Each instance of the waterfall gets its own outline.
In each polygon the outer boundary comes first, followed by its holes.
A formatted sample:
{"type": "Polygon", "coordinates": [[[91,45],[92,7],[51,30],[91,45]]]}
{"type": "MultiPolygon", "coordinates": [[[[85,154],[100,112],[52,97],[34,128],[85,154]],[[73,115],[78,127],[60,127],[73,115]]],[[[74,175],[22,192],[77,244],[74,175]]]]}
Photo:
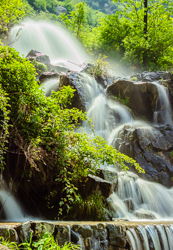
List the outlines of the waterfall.
{"type": "Polygon", "coordinates": [[[41,87],[45,93],[45,96],[49,96],[51,93],[51,91],[57,91],[59,86],[59,79],[49,79],[51,80],[46,80],[41,87]]]}
{"type": "MultiPolygon", "coordinates": [[[[115,218],[125,218],[129,220],[141,222],[145,219],[149,220],[154,219],[160,220],[173,218],[173,188],[168,189],[157,183],[153,183],[139,178],[137,174],[120,172],[111,166],[106,166],[117,174],[117,189],[108,199],[108,203],[115,218]]],[[[78,41],[74,38],[66,31],[60,27],[47,22],[40,22],[26,21],[20,26],[15,26],[11,31],[11,35],[10,42],[14,41],[20,27],[22,28],[19,34],[19,39],[14,42],[12,46],[26,56],[31,49],[35,49],[49,56],[52,63],[58,63],[71,69],[81,71],[80,65],[90,59],[78,41]]],[[[106,91],[101,84],[98,84],[94,77],[92,77],[85,73],[80,73],[80,79],[79,83],[81,90],[88,117],[92,119],[92,122],[95,128],[95,133],[103,137],[111,144],[116,141],[124,126],[128,126],[133,125],[134,128],[142,128],[148,131],[154,128],[145,122],[134,120],[128,109],[123,105],[118,102],[107,97],[106,91]]],[[[147,250],[151,249],[151,244],[153,245],[152,249],[158,250],[165,249],[173,250],[173,245],[172,241],[173,233],[173,226],[168,225],[164,227],[161,226],[141,225],[136,228],[129,228],[126,232],[131,246],[133,250],[147,250]]],[[[172,124],[171,112],[172,113],[166,88],[155,82],[152,83],[157,86],[159,94],[159,105],[164,108],[161,113],[156,106],[154,117],[154,123],[159,125],[159,115],[163,124],[172,124]]],[[[2,201],[7,200],[8,208],[5,207],[7,219],[17,220],[23,216],[23,212],[18,205],[14,198],[6,193],[1,192],[2,201]],[[19,214],[15,213],[12,216],[10,208],[14,208],[18,210],[19,214]]],[[[56,90],[59,84],[59,80],[52,79],[45,82],[43,88],[47,97],[51,90],[56,90]]],[[[88,125],[85,121],[82,126],[85,133],[92,133],[88,125]]],[[[82,250],[84,246],[81,238],[78,242],[82,250]]]]}
{"type": "Polygon", "coordinates": [[[157,105],[156,107],[156,111],[154,113],[154,123],[156,124],[160,124],[160,123],[166,125],[164,124],[168,124],[172,125],[172,116],[171,118],[172,112],[171,107],[170,105],[168,93],[168,89],[159,83],[159,82],[156,81],[151,83],[153,84],[157,87],[159,95],[159,99],[158,101],[161,107],[159,111],[157,109],[157,105]],[[159,117],[161,121],[159,122],[159,117]]]}
{"type": "Polygon", "coordinates": [[[19,203],[15,198],[9,191],[2,189],[0,191],[0,217],[1,219],[2,211],[5,215],[5,219],[3,220],[12,221],[25,221],[29,219],[25,214],[24,210],[23,209],[19,203]]]}
{"type": "Polygon", "coordinates": [[[23,21],[22,25],[17,25],[13,27],[10,33],[10,38],[8,42],[13,47],[21,53],[19,54],[25,56],[33,49],[45,54],[49,56],[52,63],[57,63],[67,67],[73,70],[80,70],[81,68],[76,65],[80,65],[85,62],[90,60],[90,58],[85,51],[79,42],[67,31],[60,26],[54,24],[46,21],[34,21],[30,20],[28,21],[23,21]]]}

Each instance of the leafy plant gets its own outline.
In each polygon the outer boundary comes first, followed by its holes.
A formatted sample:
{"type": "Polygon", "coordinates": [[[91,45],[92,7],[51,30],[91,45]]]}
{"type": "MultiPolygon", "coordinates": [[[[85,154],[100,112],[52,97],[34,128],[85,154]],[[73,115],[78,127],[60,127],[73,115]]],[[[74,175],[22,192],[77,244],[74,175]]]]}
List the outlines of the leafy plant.
{"type": "MultiPolygon", "coordinates": [[[[8,96],[2,107],[2,109],[5,115],[2,121],[5,131],[5,136],[2,140],[4,146],[9,132],[10,145],[12,145],[25,155],[26,162],[25,166],[15,166],[21,170],[16,172],[23,174],[16,177],[26,184],[25,179],[29,180],[27,184],[29,187],[31,179],[34,186],[37,187],[39,177],[39,184],[45,185],[48,181],[48,192],[53,194],[60,201],[57,210],[57,214],[68,213],[73,204],[80,196],[79,184],[82,183],[83,178],[87,177],[88,173],[96,174],[97,170],[101,164],[109,164],[117,166],[122,169],[127,170],[127,163],[134,165],[139,171],[143,171],[138,164],[132,159],[122,154],[111,146],[107,145],[106,141],[99,137],[93,137],[86,134],[76,132],[75,128],[80,125],[79,121],[87,120],[86,114],[80,111],[75,108],[69,109],[68,106],[73,96],[74,90],[69,86],[63,88],[59,91],[46,98],[43,92],[39,87],[35,80],[35,70],[32,64],[26,59],[20,57],[18,53],[14,49],[7,47],[0,47],[0,83],[2,87],[2,96],[8,96]],[[55,187],[60,186],[61,192],[57,193],[55,187]],[[9,118],[13,127],[8,127],[9,118]],[[9,110],[7,113],[6,108],[9,110]]],[[[6,150],[3,145],[0,149],[3,156],[6,150]]],[[[49,207],[53,206],[50,199],[49,207]]]]}
{"type": "Polygon", "coordinates": [[[10,242],[10,240],[9,239],[5,239],[2,237],[0,237],[1,244],[4,246],[8,247],[9,249],[16,250],[21,250],[19,249],[28,250],[48,250],[46,249],[55,250],[76,250],[81,248],[77,245],[72,244],[74,243],[68,242],[70,243],[65,243],[64,246],[59,246],[57,242],[55,242],[53,235],[48,232],[46,232],[42,235],[41,235],[38,241],[33,241],[32,243],[32,233],[29,242],[26,241],[18,245],[17,244],[16,242],[10,242]]]}
{"type": "Polygon", "coordinates": [[[98,58],[98,59],[93,62],[93,66],[89,69],[89,73],[93,76],[98,76],[103,78],[107,76],[107,77],[110,76],[110,67],[108,62],[104,60],[108,57],[107,56],[103,56],[100,54],[98,58]]]}

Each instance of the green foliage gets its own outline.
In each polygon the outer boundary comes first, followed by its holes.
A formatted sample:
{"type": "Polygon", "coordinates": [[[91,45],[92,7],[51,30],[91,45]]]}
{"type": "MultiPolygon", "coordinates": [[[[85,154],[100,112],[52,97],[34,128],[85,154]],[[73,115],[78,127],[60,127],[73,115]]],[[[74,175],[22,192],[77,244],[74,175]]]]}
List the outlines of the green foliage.
{"type": "Polygon", "coordinates": [[[75,6],[75,10],[70,12],[71,13],[67,16],[66,14],[61,14],[60,17],[61,19],[68,28],[76,33],[78,37],[81,37],[81,33],[83,30],[86,23],[85,8],[86,4],[83,2],[81,3],[80,3],[75,6]]]}
{"type": "Polygon", "coordinates": [[[6,151],[7,147],[6,146],[8,145],[6,145],[8,141],[9,129],[9,119],[10,121],[9,113],[10,105],[8,103],[9,98],[8,97],[6,93],[2,88],[1,83],[0,86],[0,165],[2,169],[4,165],[4,155],[6,151]]]}
{"type": "Polygon", "coordinates": [[[80,195],[74,202],[72,209],[72,213],[74,213],[78,218],[82,220],[86,218],[87,216],[87,219],[96,220],[104,220],[104,217],[107,212],[104,203],[104,197],[103,197],[99,194],[93,194],[85,198],[82,198],[80,195]]]}
{"type": "Polygon", "coordinates": [[[2,237],[0,237],[1,244],[4,246],[8,247],[9,249],[16,250],[24,249],[25,250],[49,250],[47,249],[54,250],[76,250],[81,248],[77,245],[72,244],[74,243],[65,243],[64,246],[60,246],[55,240],[53,236],[53,235],[48,232],[43,233],[45,234],[39,236],[39,240],[37,242],[35,241],[32,242],[32,232],[31,234],[30,241],[28,242],[26,241],[18,245],[17,246],[16,242],[10,242],[10,240],[6,239],[5,239],[2,237]]]}
{"type": "Polygon", "coordinates": [[[34,59],[31,63],[33,64],[35,68],[37,73],[45,72],[49,70],[48,69],[47,65],[46,65],[35,60],[34,59]]]}
{"type": "Polygon", "coordinates": [[[125,51],[124,55],[124,59],[134,65],[139,66],[145,67],[150,69],[159,68],[165,69],[173,64],[172,57],[173,53],[172,46],[172,37],[171,35],[173,31],[172,20],[172,3],[166,0],[162,0],[156,1],[152,0],[148,0],[148,7],[146,10],[143,2],[138,1],[134,2],[130,1],[132,0],[126,1],[121,0],[124,6],[120,15],[128,21],[130,28],[128,33],[124,39],[124,47],[125,51]],[[145,26],[144,17],[147,12],[147,26],[145,26]],[[144,32],[145,27],[148,29],[144,32]]]}
{"type": "Polygon", "coordinates": [[[103,78],[107,76],[110,76],[110,70],[109,63],[106,61],[104,60],[108,57],[107,56],[103,56],[100,54],[98,58],[98,59],[93,62],[93,66],[89,69],[89,73],[93,76],[98,76],[103,78]]]}
{"type": "MultiPolygon", "coordinates": [[[[68,212],[75,200],[80,199],[80,194],[78,188],[83,179],[87,177],[88,173],[95,174],[100,165],[107,164],[114,165],[122,169],[127,170],[127,163],[134,165],[140,171],[142,171],[138,164],[132,159],[122,154],[107,144],[103,138],[90,136],[84,133],[75,132],[75,128],[79,125],[79,121],[87,120],[86,115],[75,108],[69,109],[68,106],[73,95],[74,91],[70,86],[65,87],[57,92],[53,92],[51,96],[46,98],[43,92],[39,87],[35,80],[35,70],[33,66],[27,59],[20,57],[18,53],[14,49],[7,47],[0,47],[0,83],[2,87],[2,97],[8,95],[8,99],[4,99],[4,103],[1,108],[4,113],[4,119],[2,120],[3,128],[5,132],[4,143],[6,142],[6,137],[10,132],[10,138],[13,138],[13,142],[22,150],[26,158],[29,163],[30,169],[25,166],[24,172],[29,172],[29,175],[23,174],[23,178],[34,178],[37,183],[37,173],[41,173],[44,182],[47,180],[53,180],[49,188],[52,194],[57,195],[61,200],[57,212],[59,209],[59,216],[62,212],[68,212]],[[57,182],[61,189],[61,193],[53,192],[57,182]],[[10,110],[10,119],[13,126],[7,131],[8,127],[9,113],[10,110]]],[[[1,155],[3,155],[5,148],[1,149],[1,155]]]]}
{"type": "Polygon", "coordinates": [[[8,29],[8,25],[12,23],[14,23],[20,19],[24,16],[24,3],[23,5],[22,0],[1,0],[0,9],[0,31],[3,31],[8,29]]]}

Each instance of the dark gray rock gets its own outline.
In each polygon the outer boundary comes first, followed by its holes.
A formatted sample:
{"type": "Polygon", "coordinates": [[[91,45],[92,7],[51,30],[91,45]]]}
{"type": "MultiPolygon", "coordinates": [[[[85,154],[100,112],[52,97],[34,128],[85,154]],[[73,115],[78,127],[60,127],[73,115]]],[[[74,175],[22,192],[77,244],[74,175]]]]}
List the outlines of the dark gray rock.
{"type": "Polygon", "coordinates": [[[30,61],[34,60],[34,59],[39,62],[47,65],[50,64],[50,60],[48,56],[44,54],[43,54],[40,52],[36,50],[32,50],[28,53],[27,57],[30,61]]]}
{"type": "Polygon", "coordinates": [[[134,213],[135,216],[140,219],[156,219],[155,215],[151,212],[147,210],[141,209],[140,210],[136,210],[134,213]]]}
{"type": "Polygon", "coordinates": [[[0,236],[4,238],[4,240],[8,240],[10,242],[14,242],[19,243],[19,238],[16,230],[12,228],[8,227],[2,227],[1,225],[0,230],[0,236]]]}
{"type": "Polygon", "coordinates": [[[110,96],[116,96],[122,99],[126,100],[126,106],[127,106],[133,110],[137,116],[145,116],[148,120],[152,121],[153,119],[153,113],[155,110],[156,105],[159,95],[158,91],[156,86],[150,83],[142,82],[138,82],[134,83],[131,81],[119,79],[120,80],[113,81],[113,83],[107,87],[107,94],[110,96]]]}
{"type": "Polygon", "coordinates": [[[31,222],[26,222],[22,224],[17,227],[16,226],[16,230],[18,234],[20,242],[28,241],[29,242],[31,235],[32,232],[33,234],[33,230],[31,228],[31,222]]]}
{"type": "Polygon", "coordinates": [[[93,228],[92,230],[91,226],[87,225],[74,225],[72,226],[72,230],[73,230],[81,235],[84,239],[87,238],[91,238],[93,235],[93,228]]]}
{"type": "Polygon", "coordinates": [[[47,80],[55,78],[58,78],[59,75],[57,73],[53,72],[45,72],[41,74],[39,78],[39,81],[42,83],[47,80]]]}
{"type": "Polygon", "coordinates": [[[76,72],[71,72],[65,75],[61,75],[60,78],[60,87],[66,86],[70,86],[76,90],[74,93],[74,95],[71,101],[71,103],[70,107],[75,107],[79,109],[80,110],[85,111],[85,107],[84,102],[82,90],[81,90],[79,82],[80,80],[80,74],[76,72]]]}
{"type": "Polygon", "coordinates": [[[115,246],[123,248],[126,246],[127,240],[126,242],[126,237],[125,232],[124,232],[122,227],[120,226],[119,226],[108,224],[107,226],[109,237],[109,243],[111,246],[115,246]]]}
{"type": "MultiPolygon", "coordinates": [[[[55,232],[57,232],[55,237],[55,241],[58,242],[59,245],[63,245],[67,242],[71,242],[71,231],[70,226],[62,225],[55,225],[55,232]]],[[[74,240],[74,237],[73,238],[74,240]]]]}
{"type": "Polygon", "coordinates": [[[48,70],[52,71],[56,73],[66,73],[70,71],[70,69],[65,67],[66,66],[63,66],[59,64],[52,64],[52,63],[48,65],[48,70]]]}
{"type": "Polygon", "coordinates": [[[99,177],[95,176],[89,174],[87,177],[85,182],[85,186],[83,188],[82,193],[85,198],[86,195],[86,197],[90,194],[94,192],[95,193],[100,193],[106,198],[108,198],[111,194],[113,190],[113,184],[110,182],[103,179],[99,177]]]}

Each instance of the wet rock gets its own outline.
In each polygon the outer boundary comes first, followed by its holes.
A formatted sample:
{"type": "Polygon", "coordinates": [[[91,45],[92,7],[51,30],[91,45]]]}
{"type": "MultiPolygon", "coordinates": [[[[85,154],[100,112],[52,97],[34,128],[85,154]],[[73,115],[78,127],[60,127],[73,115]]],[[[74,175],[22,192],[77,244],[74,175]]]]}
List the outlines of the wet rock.
{"type": "Polygon", "coordinates": [[[146,174],[143,174],[142,176],[143,178],[151,181],[155,181],[157,182],[159,181],[158,172],[151,163],[147,162],[143,155],[141,154],[136,157],[135,158],[135,159],[145,171],[146,174]]]}
{"type": "Polygon", "coordinates": [[[114,225],[108,224],[107,226],[109,237],[109,243],[111,246],[115,246],[123,248],[125,247],[127,242],[126,240],[126,236],[124,232],[122,227],[114,225]]]}
{"type": "Polygon", "coordinates": [[[146,82],[150,81],[149,82],[160,80],[164,79],[163,80],[173,79],[172,78],[172,76],[170,72],[164,71],[151,72],[145,71],[146,72],[141,72],[143,73],[139,74],[140,73],[132,75],[131,78],[137,78],[137,80],[146,82]]]}
{"type": "Polygon", "coordinates": [[[0,236],[4,238],[4,240],[8,240],[10,242],[14,242],[19,243],[19,238],[16,230],[12,228],[2,227],[0,227],[0,236]]]}
{"type": "Polygon", "coordinates": [[[133,212],[136,208],[136,205],[133,199],[132,198],[128,198],[122,201],[126,204],[126,205],[128,209],[129,212],[133,212]]]}
{"type": "Polygon", "coordinates": [[[84,239],[87,238],[91,238],[93,234],[93,228],[92,230],[91,226],[87,225],[81,225],[83,226],[77,225],[73,225],[72,227],[72,231],[73,230],[81,235],[83,239],[84,237],[84,239]]]}
{"type": "MultiPolygon", "coordinates": [[[[112,170],[112,171],[105,169],[100,169],[99,173],[99,177],[103,179],[112,183],[113,185],[114,186],[118,185],[117,184],[118,179],[117,172],[116,172],[112,170]]],[[[114,188],[113,186],[113,190],[114,188]]]]}
{"type": "Polygon", "coordinates": [[[161,172],[160,171],[158,176],[159,178],[159,182],[166,187],[168,187],[168,188],[172,186],[171,178],[169,173],[162,171],[161,172]]]}
{"type": "MultiPolygon", "coordinates": [[[[62,225],[55,225],[55,232],[57,232],[55,237],[55,241],[58,242],[59,245],[63,245],[67,242],[71,242],[71,231],[70,226],[62,225]]],[[[74,237],[73,238],[74,240],[74,237]]]]}
{"type": "Polygon", "coordinates": [[[151,212],[147,210],[141,209],[140,210],[136,210],[134,213],[135,216],[140,219],[156,219],[156,216],[151,212]]]}
{"type": "Polygon", "coordinates": [[[33,230],[34,228],[34,236],[37,237],[38,240],[43,234],[47,232],[51,234],[53,234],[55,230],[55,225],[51,223],[45,222],[32,222],[32,225],[31,223],[33,230]]]}
{"type": "Polygon", "coordinates": [[[18,234],[20,242],[24,242],[26,240],[29,242],[31,235],[32,232],[33,234],[33,230],[31,228],[31,224],[30,222],[26,222],[22,224],[21,225],[16,227],[16,230],[18,234]]]}
{"type": "Polygon", "coordinates": [[[93,248],[91,249],[100,250],[107,250],[108,248],[108,232],[106,226],[106,224],[102,223],[98,223],[100,224],[94,225],[91,226],[93,230],[93,238],[92,240],[93,244],[93,248]]]}
{"type": "Polygon", "coordinates": [[[80,110],[85,111],[85,107],[83,98],[83,94],[81,90],[79,80],[80,82],[80,74],[76,72],[71,72],[65,75],[61,75],[60,78],[60,87],[66,86],[70,86],[76,90],[72,99],[70,107],[75,107],[79,109],[80,110]]]}
{"type": "Polygon", "coordinates": [[[54,78],[57,78],[59,75],[57,73],[51,72],[44,72],[44,74],[43,72],[39,78],[39,81],[42,83],[47,80],[54,78]]]}
{"type": "Polygon", "coordinates": [[[136,129],[135,130],[135,135],[134,135],[139,143],[140,147],[144,150],[145,149],[150,145],[157,150],[163,151],[161,150],[167,150],[171,148],[172,146],[170,143],[164,136],[160,131],[152,128],[138,128],[136,129]]]}
{"type": "Polygon", "coordinates": [[[77,243],[80,239],[78,234],[72,230],[71,231],[71,241],[76,244],[77,244],[77,243]]]}
{"type": "Polygon", "coordinates": [[[148,120],[152,121],[153,117],[153,113],[155,110],[155,108],[159,95],[158,91],[156,86],[150,83],[142,82],[132,83],[134,82],[126,80],[118,79],[120,80],[113,81],[113,83],[107,87],[107,93],[109,96],[114,95],[112,96],[117,96],[122,99],[126,99],[126,106],[127,106],[133,110],[138,116],[145,116],[148,120]]]}
{"type": "Polygon", "coordinates": [[[70,71],[70,69],[65,67],[66,66],[63,66],[59,64],[52,64],[52,63],[48,65],[48,70],[52,71],[56,73],[66,73],[70,71]]]}
{"type": "Polygon", "coordinates": [[[34,59],[39,62],[47,65],[50,64],[50,60],[48,56],[44,54],[43,54],[40,52],[36,50],[32,50],[28,53],[27,57],[30,61],[34,60],[34,59]]]}
{"type": "Polygon", "coordinates": [[[83,188],[82,193],[84,197],[86,197],[90,194],[94,192],[99,193],[100,193],[106,198],[107,198],[111,195],[113,188],[113,184],[110,182],[103,179],[99,177],[95,176],[89,174],[86,179],[85,182],[85,186],[83,188]]]}

